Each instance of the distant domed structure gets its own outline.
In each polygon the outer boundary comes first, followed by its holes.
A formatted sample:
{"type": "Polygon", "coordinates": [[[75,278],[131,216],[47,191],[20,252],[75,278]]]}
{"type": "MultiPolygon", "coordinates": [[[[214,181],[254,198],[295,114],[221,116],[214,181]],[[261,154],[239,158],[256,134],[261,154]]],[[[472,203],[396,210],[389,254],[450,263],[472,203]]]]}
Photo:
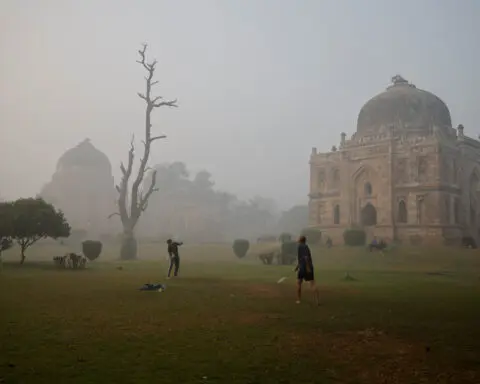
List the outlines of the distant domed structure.
{"type": "Polygon", "coordinates": [[[115,206],[116,194],[111,164],[107,156],[93,145],[89,139],[86,139],[67,151],[58,159],[56,170],[50,182],[45,185],[40,194],[44,199],[63,211],[72,228],[86,230],[93,234],[110,233],[115,226],[115,221],[107,219],[109,215],[116,211],[115,206]]]}
{"type": "Polygon", "coordinates": [[[88,138],[87,138],[74,147],[66,151],[59,159],[57,163],[57,170],[61,170],[70,169],[74,167],[87,168],[93,168],[101,170],[103,172],[111,174],[112,170],[111,164],[107,156],[102,152],[96,148],[94,146],[88,138]]]}
{"type": "Polygon", "coordinates": [[[429,92],[417,88],[397,74],[392,79],[392,85],[366,103],[359,111],[356,132],[348,139],[345,133],[340,134],[340,145],[329,152],[319,153],[313,148],[310,160],[310,198],[309,207],[310,225],[320,230],[337,242],[343,242],[343,231],[353,227],[363,227],[369,240],[375,236],[390,242],[396,240],[417,245],[421,243],[459,243],[462,236],[472,236],[478,243],[480,239],[480,141],[464,135],[464,128],[461,124],[454,130],[448,107],[440,98],[429,92]]]}
{"type": "Polygon", "coordinates": [[[366,134],[379,133],[383,129],[395,125],[402,124],[403,129],[412,131],[419,130],[425,130],[432,126],[436,126],[440,128],[451,128],[452,124],[449,110],[445,103],[437,96],[427,91],[419,89],[400,76],[398,75],[392,78],[392,85],[388,87],[385,91],[370,99],[361,109],[358,116],[357,125],[357,133],[361,135],[366,134]]]}

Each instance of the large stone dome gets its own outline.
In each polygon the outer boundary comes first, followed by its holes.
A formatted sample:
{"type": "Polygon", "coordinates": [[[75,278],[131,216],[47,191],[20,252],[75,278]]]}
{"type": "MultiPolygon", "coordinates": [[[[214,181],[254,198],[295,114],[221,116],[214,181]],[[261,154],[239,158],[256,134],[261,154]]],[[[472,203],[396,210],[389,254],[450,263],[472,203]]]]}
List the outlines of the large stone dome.
{"type": "Polygon", "coordinates": [[[419,89],[398,75],[392,78],[392,85],[385,91],[369,100],[362,108],[359,113],[357,123],[357,134],[371,134],[380,133],[382,129],[399,124],[409,131],[416,131],[427,130],[432,126],[443,128],[452,126],[450,113],[448,108],[444,102],[438,97],[427,91],[419,89]]]}
{"type": "Polygon", "coordinates": [[[57,170],[63,169],[63,170],[76,167],[96,169],[100,172],[111,174],[111,164],[107,156],[102,152],[93,146],[89,139],[86,139],[76,146],[66,151],[60,158],[57,163],[57,170]]]}

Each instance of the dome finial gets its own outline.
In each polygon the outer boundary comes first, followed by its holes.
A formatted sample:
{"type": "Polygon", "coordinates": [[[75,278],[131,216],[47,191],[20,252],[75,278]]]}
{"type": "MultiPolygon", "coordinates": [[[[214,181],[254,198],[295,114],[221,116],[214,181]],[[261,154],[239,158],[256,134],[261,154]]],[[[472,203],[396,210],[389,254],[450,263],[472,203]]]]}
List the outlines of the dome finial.
{"type": "Polygon", "coordinates": [[[403,84],[408,84],[408,81],[401,76],[402,75],[397,74],[391,78],[391,80],[394,85],[403,84]]]}

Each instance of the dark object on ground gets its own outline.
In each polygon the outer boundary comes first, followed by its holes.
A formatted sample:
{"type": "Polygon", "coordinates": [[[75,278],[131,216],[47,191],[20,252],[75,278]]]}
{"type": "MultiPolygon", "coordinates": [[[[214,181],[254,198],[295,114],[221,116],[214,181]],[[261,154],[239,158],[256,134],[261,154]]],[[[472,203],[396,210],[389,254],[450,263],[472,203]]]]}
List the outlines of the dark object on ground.
{"type": "Polygon", "coordinates": [[[477,247],[477,245],[475,239],[471,236],[465,236],[463,237],[462,238],[462,247],[472,249],[476,249],[477,247]]]}
{"type": "Polygon", "coordinates": [[[322,238],[322,233],[320,230],[313,228],[305,228],[301,231],[301,235],[306,237],[308,243],[313,244],[318,244],[321,242],[322,238]]]}
{"type": "Polygon", "coordinates": [[[146,283],[148,284],[145,284],[138,290],[143,291],[152,291],[165,290],[166,286],[162,284],[158,283],[154,284],[146,283]]]}
{"type": "Polygon", "coordinates": [[[283,265],[290,265],[295,263],[297,259],[297,250],[298,246],[297,242],[292,241],[288,241],[281,244],[281,251],[278,256],[277,258],[278,260],[278,264],[283,265]]]}
{"type": "Polygon", "coordinates": [[[76,269],[85,269],[87,260],[84,256],[75,254],[76,253],[67,253],[66,255],[62,256],[57,256],[53,258],[54,263],[57,267],[65,269],[67,268],[76,269]]]}
{"type": "Polygon", "coordinates": [[[350,229],[346,229],[343,234],[344,241],[345,245],[352,246],[364,246],[366,242],[366,234],[364,230],[360,228],[352,228],[350,229]]]}
{"type": "Polygon", "coordinates": [[[82,242],[82,250],[83,254],[87,257],[89,261],[92,261],[98,258],[100,255],[103,247],[101,241],[87,240],[82,242]]]}
{"type": "Polygon", "coordinates": [[[271,252],[259,254],[259,258],[262,262],[263,264],[267,265],[271,265],[275,255],[275,251],[273,251],[271,252]]]}
{"type": "Polygon", "coordinates": [[[357,280],[353,277],[347,272],[344,277],[344,280],[347,281],[355,281],[357,280]]]}
{"type": "Polygon", "coordinates": [[[235,254],[238,258],[241,258],[245,257],[248,251],[250,244],[248,240],[244,239],[236,239],[233,243],[233,250],[235,254]]]}

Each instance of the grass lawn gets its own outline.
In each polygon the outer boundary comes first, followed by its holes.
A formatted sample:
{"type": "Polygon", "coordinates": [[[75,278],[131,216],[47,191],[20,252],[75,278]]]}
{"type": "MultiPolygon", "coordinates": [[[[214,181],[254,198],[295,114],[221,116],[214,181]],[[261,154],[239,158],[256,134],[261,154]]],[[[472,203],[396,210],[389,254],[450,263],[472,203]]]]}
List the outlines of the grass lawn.
{"type": "Polygon", "coordinates": [[[321,307],[315,307],[307,290],[302,305],[295,304],[294,274],[291,267],[261,265],[252,254],[244,260],[236,260],[229,247],[220,245],[186,246],[181,250],[181,278],[168,280],[166,292],[141,292],[137,289],[146,282],[165,282],[167,264],[164,245],[141,245],[141,261],[123,262],[113,261],[119,250],[107,248],[101,258],[82,271],[55,270],[50,259],[66,250],[38,244],[28,251],[25,265],[18,266],[18,250],[4,254],[4,268],[0,275],[0,383],[202,383],[406,383],[480,383],[480,251],[399,249],[384,256],[353,248],[314,249],[316,274],[322,300],[321,307]],[[346,270],[357,280],[344,281],[346,270]],[[281,276],[288,277],[284,283],[276,284],[281,276]]]}

